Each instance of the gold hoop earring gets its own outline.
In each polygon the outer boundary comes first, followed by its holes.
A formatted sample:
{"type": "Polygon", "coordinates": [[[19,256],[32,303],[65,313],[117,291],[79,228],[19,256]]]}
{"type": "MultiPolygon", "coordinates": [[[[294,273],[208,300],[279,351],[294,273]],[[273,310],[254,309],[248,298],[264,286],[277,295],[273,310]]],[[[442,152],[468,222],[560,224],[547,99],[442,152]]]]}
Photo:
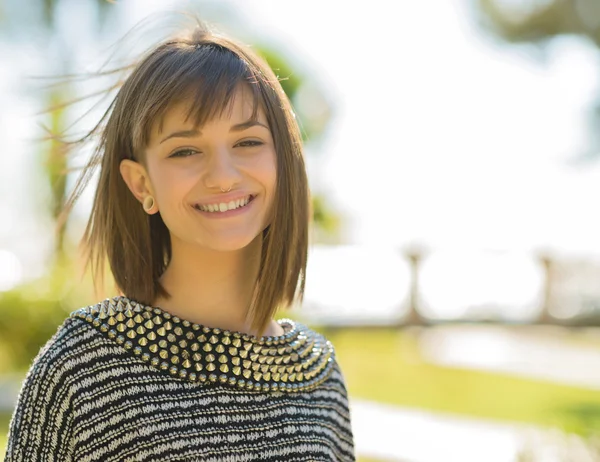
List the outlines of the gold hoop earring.
{"type": "Polygon", "coordinates": [[[154,206],[154,198],[151,196],[146,196],[143,201],[143,207],[146,212],[149,212],[154,206]]]}

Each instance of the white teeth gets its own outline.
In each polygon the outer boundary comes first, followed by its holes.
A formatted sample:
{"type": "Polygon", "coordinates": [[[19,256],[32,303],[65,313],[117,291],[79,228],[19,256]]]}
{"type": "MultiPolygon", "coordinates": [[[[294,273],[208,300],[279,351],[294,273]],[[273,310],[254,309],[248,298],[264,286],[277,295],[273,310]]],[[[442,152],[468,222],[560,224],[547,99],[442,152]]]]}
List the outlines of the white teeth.
{"type": "Polygon", "coordinates": [[[204,205],[200,205],[196,206],[203,211],[214,212],[223,212],[241,207],[247,205],[250,199],[250,195],[246,198],[235,201],[231,201],[228,203],[224,203],[204,205]]]}

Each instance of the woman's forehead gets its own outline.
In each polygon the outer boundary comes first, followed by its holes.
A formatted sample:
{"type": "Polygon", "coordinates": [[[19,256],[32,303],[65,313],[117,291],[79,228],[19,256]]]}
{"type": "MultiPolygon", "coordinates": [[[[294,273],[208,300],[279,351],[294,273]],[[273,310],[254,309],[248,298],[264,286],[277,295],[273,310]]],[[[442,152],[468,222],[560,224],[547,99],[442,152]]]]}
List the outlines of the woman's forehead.
{"type": "MultiPolygon", "coordinates": [[[[231,100],[211,117],[207,118],[203,124],[209,124],[213,122],[221,122],[233,125],[250,120],[254,118],[266,124],[266,117],[262,105],[255,102],[254,98],[251,92],[238,89],[232,96],[231,100]]],[[[159,135],[170,129],[181,127],[194,128],[202,128],[195,123],[197,118],[196,114],[203,108],[193,107],[193,102],[182,100],[169,105],[160,120],[155,123],[152,131],[154,135],[159,135]]]]}

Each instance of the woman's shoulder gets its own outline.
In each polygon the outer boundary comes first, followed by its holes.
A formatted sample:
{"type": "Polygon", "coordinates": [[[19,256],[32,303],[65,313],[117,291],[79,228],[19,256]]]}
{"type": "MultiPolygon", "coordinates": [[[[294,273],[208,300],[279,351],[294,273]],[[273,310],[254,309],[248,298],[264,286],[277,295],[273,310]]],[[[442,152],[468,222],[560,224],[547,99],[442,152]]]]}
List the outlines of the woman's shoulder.
{"type": "Polygon", "coordinates": [[[103,341],[100,335],[84,321],[68,315],[57,328],[55,332],[43,345],[33,359],[20,387],[14,412],[9,425],[7,452],[6,460],[14,461],[29,460],[42,460],[42,454],[49,454],[51,450],[61,460],[71,460],[70,430],[74,413],[74,407],[81,381],[83,368],[87,368],[99,353],[98,344],[103,341]]]}
{"type": "Polygon", "coordinates": [[[318,327],[312,327],[307,323],[303,321],[294,321],[296,329],[299,333],[299,341],[303,343],[302,348],[298,350],[304,358],[301,364],[308,364],[307,369],[312,376],[316,377],[320,387],[325,387],[336,390],[346,397],[348,394],[345,377],[341,366],[338,361],[335,343],[325,331],[318,327]]]}
{"type": "Polygon", "coordinates": [[[82,360],[89,365],[115,348],[114,343],[109,340],[91,323],[86,321],[86,317],[103,303],[101,302],[87,306],[83,306],[72,311],[66,316],[61,324],[57,326],[55,333],[45,342],[31,362],[26,377],[25,384],[31,384],[38,381],[59,382],[63,383],[68,382],[68,376],[77,376],[81,371],[82,360]]]}

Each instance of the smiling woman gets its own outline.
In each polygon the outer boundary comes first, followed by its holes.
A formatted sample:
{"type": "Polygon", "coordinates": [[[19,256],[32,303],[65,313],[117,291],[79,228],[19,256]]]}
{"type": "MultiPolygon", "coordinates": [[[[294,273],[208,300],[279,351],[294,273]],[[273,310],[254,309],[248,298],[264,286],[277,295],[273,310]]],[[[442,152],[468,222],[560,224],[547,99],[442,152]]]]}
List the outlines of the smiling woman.
{"type": "Polygon", "coordinates": [[[102,273],[102,262],[107,258],[119,292],[116,296],[72,312],[39,353],[25,379],[10,426],[6,461],[55,460],[67,461],[176,460],[252,461],[354,460],[354,447],[346,385],[332,345],[323,335],[291,319],[274,319],[275,312],[302,300],[307,260],[310,198],[299,130],[290,104],[271,68],[247,47],[198,25],[190,34],[158,44],[136,64],[99,125],[100,143],[75,187],[66,214],[97,166],[101,169],[92,212],[83,240],[94,275],[102,273]]]}
{"type": "MultiPolygon", "coordinates": [[[[277,180],[277,159],[273,138],[265,112],[256,102],[248,83],[238,83],[230,98],[216,116],[199,126],[198,106],[186,100],[165,111],[159,122],[152,127],[143,153],[144,164],[125,158],[120,165],[121,173],[130,190],[141,202],[146,195],[154,197],[154,206],[146,211],[151,214],[158,213],[171,234],[171,261],[160,279],[171,287],[183,278],[170,276],[177,273],[190,275],[190,271],[184,268],[194,267],[193,261],[208,261],[215,251],[238,251],[248,247],[272,221],[272,212],[277,180]],[[237,202],[250,199],[251,206],[237,208],[237,202]],[[223,219],[237,217],[236,222],[223,219]],[[228,185],[230,192],[222,192],[228,185]],[[236,210],[229,210],[229,203],[236,210]]],[[[220,311],[218,320],[212,312],[209,290],[219,286],[212,284],[194,296],[198,303],[188,315],[193,317],[210,316],[211,322],[243,330],[243,319],[238,319],[244,311],[238,300],[230,300],[229,309],[220,311]]],[[[153,304],[173,307],[173,301],[160,294],[153,304]]],[[[198,274],[197,280],[207,281],[208,274],[198,274]]],[[[239,265],[232,262],[231,268],[239,265]]]]}

